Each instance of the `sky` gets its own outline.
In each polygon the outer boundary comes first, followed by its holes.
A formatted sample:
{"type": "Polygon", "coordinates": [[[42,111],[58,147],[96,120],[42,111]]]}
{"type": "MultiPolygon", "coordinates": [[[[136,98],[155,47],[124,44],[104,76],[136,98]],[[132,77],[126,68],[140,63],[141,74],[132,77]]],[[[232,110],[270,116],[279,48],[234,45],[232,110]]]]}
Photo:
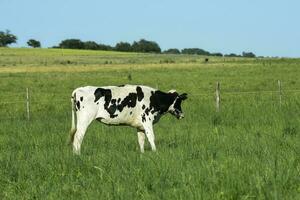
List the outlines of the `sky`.
{"type": "Polygon", "coordinates": [[[18,37],[18,42],[13,47],[25,47],[28,40],[33,38],[39,40],[43,47],[51,47],[58,44],[65,39],[75,38],[84,41],[93,41],[114,46],[117,42],[124,41],[130,42],[137,41],[143,38],[147,40],[156,41],[164,51],[169,48],[200,48],[210,52],[233,53],[240,54],[244,51],[250,51],[259,56],[300,57],[300,0],[294,0],[164,0],[91,0],[0,0],[0,31],[9,30],[18,37]]]}

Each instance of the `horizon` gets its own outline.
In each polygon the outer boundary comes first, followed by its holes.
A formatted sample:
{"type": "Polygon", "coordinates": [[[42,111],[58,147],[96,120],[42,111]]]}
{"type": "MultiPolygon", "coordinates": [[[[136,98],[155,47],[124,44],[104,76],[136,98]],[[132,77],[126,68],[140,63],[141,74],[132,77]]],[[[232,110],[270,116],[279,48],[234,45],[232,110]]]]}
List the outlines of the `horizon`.
{"type": "Polygon", "coordinates": [[[41,42],[43,49],[58,45],[62,40],[75,38],[84,41],[91,41],[112,46],[121,41],[132,43],[141,39],[157,42],[162,50],[173,48],[181,50],[185,48],[200,48],[212,53],[219,52],[223,54],[235,53],[240,55],[244,52],[253,52],[256,56],[273,57],[287,57],[300,58],[300,48],[296,43],[300,38],[300,27],[295,25],[300,17],[300,13],[296,10],[300,5],[296,0],[284,1],[268,1],[261,2],[257,0],[240,2],[236,0],[232,0],[225,2],[200,2],[193,0],[185,2],[165,0],[161,1],[145,2],[134,0],[127,2],[114,1],[108,2],[101,2],[94,0],[83,2],[67,0],[63,2],[56,0],[40,2],[36,0],[29,0],[25,2],[14,0],[1,0],[0,5],[1,9],[0,18],[4,19],[0,24],[0,31],[9,30],[18,37],[18,42],[10,47],[27,47],[26,42],[30,39],[35,39],[41,42]]]}

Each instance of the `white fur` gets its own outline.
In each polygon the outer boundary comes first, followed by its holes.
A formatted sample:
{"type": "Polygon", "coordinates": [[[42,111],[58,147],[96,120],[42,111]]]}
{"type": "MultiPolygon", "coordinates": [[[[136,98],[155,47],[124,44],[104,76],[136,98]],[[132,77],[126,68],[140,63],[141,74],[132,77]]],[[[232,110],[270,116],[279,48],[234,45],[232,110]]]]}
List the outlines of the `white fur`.
{"type": "MultiPolygon", "coordinates": [[[[146,136],[151,146],[151,148],[154,152],[156,150],[155,141],[155,137],[153,131],[153,122],[154,118],[153,114],[149,113],[149,116],[146,116],[146,121],[143,122],[142,117],[143,112],[145,111],[141,108],[144,104],[147,108],[150,104],[150,100],[151,92],[155,92],[155,89],[145,86],[141,86],[144,96],[144,98],[140,101],[137,100],[135,107],[131,108],[125,107],[120,113],[118,110],[114,113],[118,115],[116,118],[111,118],[107,110],[104,109],[105,99],[106,98],[102,97],[96,102],[94,102],[95,99],[94,92],[99,87],[88,86],[75,89],[72,94],[72,127],[71,134],[73,129],[74,135],[71,135],[71,139],[73,138],[72,145],[73,143],[73,152],[76,154],[80,154],[81,144],[85,134],[88,127],[92,121],[98,118],[103,123],[110,125],[116,125],[123,124],[131,126],[137,128],[138,140],[141,152],[144,153],[144,141],[146,136]],[[74,109],[77,103],[73,101],[74,97],[77,102],[80,97],[83,97],[83,101],[80,101],[80,109],[76,111],[77,126],[75,129],[75,118],[74,109]],[[74,96],[76,93],[76,99],[74,96]]],[[[112,86],[102,87],[100,88],[106,89],[110,89],[112,92],[112,99],[116,99],[121,98],[121,102],[129,93],[136,93],[136,85],[127,85],[123,87],[112,86]]]]}

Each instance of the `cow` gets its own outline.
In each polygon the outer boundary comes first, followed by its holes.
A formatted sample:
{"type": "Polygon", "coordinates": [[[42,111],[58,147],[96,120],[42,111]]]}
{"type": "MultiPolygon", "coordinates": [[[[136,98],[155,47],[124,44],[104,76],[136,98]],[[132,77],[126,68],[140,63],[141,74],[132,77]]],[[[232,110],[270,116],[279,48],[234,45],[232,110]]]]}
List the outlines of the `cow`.
{"type": "Polygon", "coordinates": [[[186,93],[179,95],[175,90],[171,90],[167,93],[147,86],[139,85],[122,85],[118,86],[111,86],[97,87],[91,86],[79,87],[72,92],[71,102],[72,106],[72,120],[69,143],[72,144],[74,154],[80,154],[80,147],[86,131],[93,119],[108,125],[125,125],[133,127],[137,129],[138,142],[139,144],[141,153],[144,153],[144,141],[146,136],[151,146],[152,151],[156,151],[155,138],[153,131],[153,125],[158,122],[161,116],[167,113],[174,115],[178,119],[185,117],[181,108],[181,102],[188,98],[186,93]],[[75,123],[75,119],[77,119],[77,123],[75,123]]]}

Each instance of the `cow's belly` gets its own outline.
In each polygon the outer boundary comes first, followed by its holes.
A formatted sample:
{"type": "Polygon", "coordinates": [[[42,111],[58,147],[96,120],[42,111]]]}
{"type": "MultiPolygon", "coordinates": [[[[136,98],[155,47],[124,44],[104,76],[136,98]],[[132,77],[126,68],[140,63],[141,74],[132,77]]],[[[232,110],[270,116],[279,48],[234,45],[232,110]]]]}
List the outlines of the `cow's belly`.
{"type": "Polygon", "coordinates": [[[141,123],[139,117],[136,116],[132,113],[128,112],[124,113],[122,112],[120,113],[116,113],[117,116],[112,116],[108,113],[104,113],[100,114],[97,116],[97,120],[105,124],[110,125],[126,125],[136,127],[141,127],[142,124],[141,123]]]}

